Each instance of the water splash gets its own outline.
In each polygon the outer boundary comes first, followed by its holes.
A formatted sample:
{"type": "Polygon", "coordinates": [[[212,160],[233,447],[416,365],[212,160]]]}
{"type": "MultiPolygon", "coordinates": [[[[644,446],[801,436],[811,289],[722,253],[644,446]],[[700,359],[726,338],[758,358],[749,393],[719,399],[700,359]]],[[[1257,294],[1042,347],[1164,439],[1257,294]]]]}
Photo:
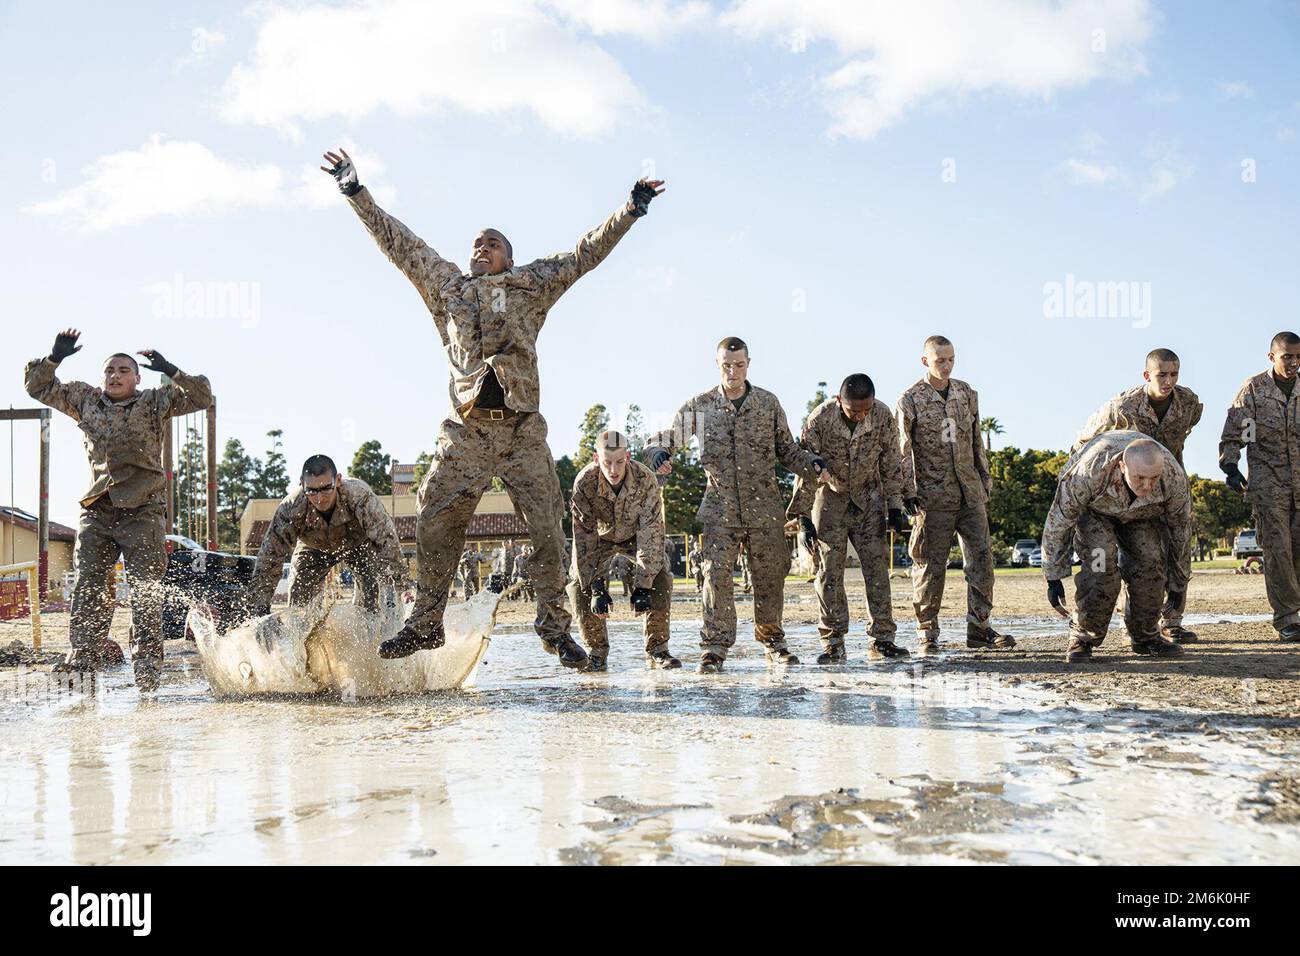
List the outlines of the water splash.
{"type": "Polygon", "coordinates": [[[445,614],[446,645],[396,660],[382,660],[375,650],[381,641],[399,631],[410,606],[388,608],[374,614],[357,605],[336,603],[320,599],[304,607],[289,607],[220,633],[211,617],[199,606],[191,610],[186,622],[194,634],[204,674],[217,697],[242,697],[264,695],[338,693],[345,701],[473,686],[479,664],[489,644],[500,594],[484,591],[462,604],[449,605],[445,614]]]}

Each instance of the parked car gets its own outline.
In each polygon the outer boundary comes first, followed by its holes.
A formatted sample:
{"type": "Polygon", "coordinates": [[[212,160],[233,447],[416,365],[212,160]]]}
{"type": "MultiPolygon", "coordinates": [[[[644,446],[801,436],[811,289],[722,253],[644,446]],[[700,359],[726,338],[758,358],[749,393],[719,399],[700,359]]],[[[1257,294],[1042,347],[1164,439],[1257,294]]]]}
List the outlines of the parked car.
{"type": "Polygon", "coordinates": [[[1241,530],[1235,537],[1233,547],[1233,557],[1238,560],[1254,556],[1263,556],[1262,548],[1258,545],[1256,528],[1241,530]]]}
{"type": "Polygon", "coordinates": [[[1011,566],[1016,567],[1028,567],[1031,553],[1039,547],[1039,543],[1033,539],[1020,539],[1015,544],[1012,549],[1010,561],[1011,566]]]}
{"type": "Polygon", "coordinates": [[[1029,567],[1042,567],[1042,551],[1040,547],[1035,547],[1031,552],[1028,558],[1029,567]]]}

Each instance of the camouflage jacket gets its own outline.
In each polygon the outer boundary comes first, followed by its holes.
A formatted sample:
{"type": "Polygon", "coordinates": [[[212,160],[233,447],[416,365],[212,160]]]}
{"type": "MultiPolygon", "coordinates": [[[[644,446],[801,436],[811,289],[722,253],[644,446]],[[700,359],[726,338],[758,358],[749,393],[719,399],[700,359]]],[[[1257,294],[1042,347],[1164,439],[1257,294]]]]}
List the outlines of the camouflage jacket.
{"type": "Polygon", "coordinates": [[[451,372],[450,391],[453,410],[458,416],[469,408],[491,366],[503,390],[507,407],[522,412],[537,412],[540,393],[536,341],[549,309],[573,283],[604,260],[636,219],[622,206],[602,224],[581,238],[574,251],[543,258],[496,275],[472,276],[442,257],[399,221],[379,208],[364,187],[349,199],[354,209],[383,252],[417,288],[431,314],[447,354],[451,372]]]}
{"type": "Polygon", "coordinates": [[[588,588],[594,578],[606,577],[611,559],[618,553],[635,554],[635,586],[648,588],[663,566],[665,529],[660,490],[656,477],[650,469],[631,459],[621,488],[616,492],[600,471],[598,463],[593,462],[584,467],[575,478],[571,502],[573,533],[573,574],[583,588],[588,588]]]}
{"type": "Polygon", "coordinates": [[[297,546],[334,553],[365,547],[373,549],[378,567],[400,586],[407,579],[409,571],[392,518],[367,483],[359,479],[343,478],[337,493],[335,506],[329,520],[310,503],[301,487],[285,498],[274,513],[259,550],[251,590],[253,606],[261,606],[270,602],[283,567],[297,546]]]}
{"type": "Polygon", "coordinates": [[[700,463],[706,472],[707,486],[696,516],[707,526],[754,527],[784,523],[784,497],[777,483],[775,468],[778,461],[809,480],[815,479],[811,463],[815,455],[801,447],[791,433],[784,413],[775,394],[748,384],[749,391],[738,413],[719,385],[691,399],[677,411],[672,426],[652,437],[644,453],[648,462],[659,449],[671,453],[687,447],[693,436],[699,441],[700,463]]]}
{"type": "Polygon", "coordinates": [[[1228,411],[1219,446],[1220,465],[1238,464],[1243,445],[1246,450],[1248,487],[1247,496],[1251,501],[1263,504],[1293,502],[1300,506],[1300,388],[1295,388],[1289,397],[1276,385],[1271,369],[1246,379],[1228,411]]]}
{"type": "Polygon", "coordinates": [[[985,502],[992,487],[986,454],[981,438],[977,393],[965,382],[950,378],[947,400],[924,378],[903,392],[894,411],[899,431],[904,498],[917,497],[922,509],[953,510],[960,508],[963,500],[972,504],[985,502]]]}
{"type": "Polygon", "coordinates": [[[1150,403],[1144,385],[1130,388],[1107,402],[1090,418],[1071,448],[1071,453],[1076,452],[1097,435],[1109,430],[1132,430],[1141,432],[1163,444],[1182,465],[1185,440],[1202,417],[1203,407],[1194,391],[1176,384],[1171,402],[1163,419],[1158,419],[1150,403]]]}
{"type": "MultiPolygon", "coordinates": [[[[1075,528],[1084,510],[1120,522],[1155,520],[1164,522],[1168,530],[1166,573],[1170,589],[1183,590],[1190,576],[1191,498],[1186,473],[1171,452],[1161,447],[1165,460],[1161,481],[1155,493],[1134,500],[1119,467],[1124,449],[1134,440],[1150,436],[1134,430],[1104,432],[1069,459],[1060,476],[1055,496],[1044,526],[1042,541],[1042,567],[1047,580],[1070,578],[1075,528]]],[[[1088,561],[1090,556],[1080,554],[1082,560],[1088,561]]]]}
{"type": "Polygon", "coordinates": [[[875,401],[866,419],[851,430],[835,398],[817,407],[809,416],[801,432],[800,443],[806,450],[825,458],[832,480],[827,484],[797,478],[793,496],[787,511],[787,516],[810,515],[815,500],[836,496],[851,502],[864,512],[886,508],[902,508],[902,477],[898,433],[893,416],[885,404],[875,401]]]}
{"type": "Polygon", "coordinates": [[[155,389],[143,389],[127,400],[114,401],[105,396],[101,388],[77,381],[62,383],[56,376],[57,365],[45,357],[28,362],[25,372],[25,388],[31,397],[72,417],[81,430],[92,474],[91,485],[80,500],[84,507],[106,494],[114,507],[133,508],[166,501],[166,483],[163,462],[163,448],[170,418],[206,409],[214,401],[207,377],[177,373],[170,383],[155,389]]]}

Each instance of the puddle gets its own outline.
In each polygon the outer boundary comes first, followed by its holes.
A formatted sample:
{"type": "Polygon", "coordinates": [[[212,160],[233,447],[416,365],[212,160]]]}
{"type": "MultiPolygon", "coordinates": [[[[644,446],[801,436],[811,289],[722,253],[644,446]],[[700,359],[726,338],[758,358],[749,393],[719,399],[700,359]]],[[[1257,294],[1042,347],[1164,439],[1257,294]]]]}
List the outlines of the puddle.
{"type": "MultiPolygon", "coordinates": [[[[1242,726],[1214,729],[1194,712],[1088,708],[1023,682],[1009,683],[987,674],[955,672],[930,659],[866,663],[859,635],[855,660],[843,667],[770,669],[745,632],[720,676],[645,670],[636,625],[612,624],[610,672],[598,676],[563,673],[526,628],[499,627],[479,670],[477,688],[344,703],[337,698],[215,700],[191,646],[171,642],[163,691],[142,699],[124,667],[80,684],[23,668],[0,672],[0,853],[7,863],[890,863],[1280,863],[1300,860],[1293,770],[1300,747],[1242,726]]],[[[674,624],[673,647],[693,664],[698,624],[674,624]]],[[[789,641],[805,657],[818,646],[812,627],[793,627],[789,641]]],[[[957,622],[946,640],[958,655],[957,622]]]]}

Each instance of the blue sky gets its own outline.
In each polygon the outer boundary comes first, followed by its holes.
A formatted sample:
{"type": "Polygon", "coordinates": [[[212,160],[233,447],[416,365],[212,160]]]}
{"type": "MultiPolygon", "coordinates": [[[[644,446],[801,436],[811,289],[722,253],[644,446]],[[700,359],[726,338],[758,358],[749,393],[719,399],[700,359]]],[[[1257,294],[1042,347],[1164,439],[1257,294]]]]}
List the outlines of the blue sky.
{"type": "MultiPolygon", "coordinates": [[[[957,342],[957,372],[1007,430],[994,444],[1062,448],[1102,400],[1140,379],[1143,355],[1157,345],[1174,348],[1207,413],[1186,447],[1189,470],[1212,474],[1223,413],[1243,378],[1263,368],[1271,334],[1300,325],[1296,227],[1300,195],[1300,14],[1295,3],[933,2],[886,6],[759,0],[730,4],[510,0],[501,4],[135,5],[125,8],[25,3],[0,6],[0,105],[8,127],[0,151],[9,199],[0,206],[6,365],[0,403],[26,406],[21,369],[66,324],[83,328],[86,350],[63,365],[64,376],[96,380],[99,359],[117,349],[157,348],[184,369],[209,374],[219,399],[219,433],[261,453],[268,428],[283,428],[290,466],[321,450],[344,462],[369,437],[404,461],[431,447],[447,407],[446,364],[432,323],[413,288],[381,255],[317,165],[320,152],[344,142],[383,203],[444,255],[464,265],[473,233],[492,224],[512,238],[519,262],[565,249],[618,205],[644,170],[668,180],[668,191],[606,261],[555,306],[539,341],[543,405],[556,455],[572,451],[587,406],[640,404],[654,424],[716,379],[712,345],[732,333],[751,342],[753,382],[778,392],[795,426],[816,384],[866,370],[889,403],[918,376],[921,339],[938,331],[957,342]],[[1102,316],[1045,316],[1045,284],[1135,283],[1141,306],[1102,316]],[[171,291],[179,283],[209,294],[232,287],[245,298],[187,313],[171,291]]],[[[75,424],[55,416],[51,499],[54,518],[73,524],[87,469],[75,424]]],[[[17,431],[16,504],[35,507],[35,430],[17,431]]]]}

